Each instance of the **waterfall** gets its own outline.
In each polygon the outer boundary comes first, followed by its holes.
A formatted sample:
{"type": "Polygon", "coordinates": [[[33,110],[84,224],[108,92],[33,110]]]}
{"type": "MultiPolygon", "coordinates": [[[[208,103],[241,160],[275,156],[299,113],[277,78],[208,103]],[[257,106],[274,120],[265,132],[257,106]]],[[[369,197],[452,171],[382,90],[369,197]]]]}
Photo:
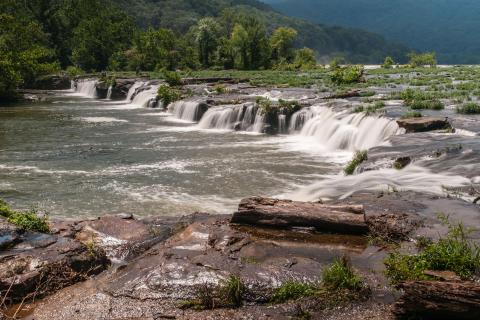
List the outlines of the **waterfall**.
{"type": "Polygon", "coordinates": [[[250,104],[248,105],[228,105],[209,109],[202,118],[197,127],[201,129],[218,129],[257,132],[260,133],[263,131],[264,123],[264,117],[255,105],[250,104]]]}
{"type": "Polygon", "coordinates": [[[202,115],[201,112],[201,101],[187,101],[181,100],[173,103],[168,106],[169,111],[174,114],[176,118],[181,119],[186,121],[195,122],[199,121],[202,115]]]}
{"type": "Polygon", "coordinates": [[[89,97],[92,98],[97,98],[96,87],[98,80],[93,80],[89,79],[91,80],[82,80],[77,82],[76,87],[76,92],[83,96],[89,97]]]}
{"type": "Polygon", "coordinates": [[[384,142],[391,136],[399,133],[399,128],[395,121],[384,118],[368,116],[362,113],[348,114],[335,112],[329,108],[318,106],[311,106],[308,112],[303,110],[298,112],[292,118],[292,124],[290,128],[298,129],[299,122],[304,121],[309,118],[304,125],[300,132],[300,136],[312,137],[322,145],[331,150],[347,150],[351,151],[368,149],[384,142]]]}
{"type": "Polygon", "coordinates": [[[285,134],[287,133],[286,116],[287,115],[279,114],[278,117],[278,128],[279,134],[285,134]]]}
{"type": "Polygon", "coordinates": [[[156,103],[156,99],[159,86],[157,85],[146,85],[148,86],[144,86],[138,87],[135,91],[136,93],[133,98],[131,102],[132,105],[135,105],[141,107],[153,107],[154,99],[156,103]]]}
{"type": "Polygon", "coordinates": [[[129,88],[129,92],[128,90],[126,101],[129,102],[133,99],[132,98],[136,92],[136,90],[145,84],[146,83],[141,81],[137,81],[129,88]]]}
{"type": "Polygon", "coordinates": [[[111,98],[113,87],[114,86],[110,85],[107,92],[106,100],[111,100],[111,98]]]}
{"type": "Polygon", "coordinates": [[[314,117],[316,115],[309,109],[311,108],[305,108],[293,114],[291,118],[289,128],[289,132],[292,133],[300,131],[303,127],[306,122],[314,117]]]}

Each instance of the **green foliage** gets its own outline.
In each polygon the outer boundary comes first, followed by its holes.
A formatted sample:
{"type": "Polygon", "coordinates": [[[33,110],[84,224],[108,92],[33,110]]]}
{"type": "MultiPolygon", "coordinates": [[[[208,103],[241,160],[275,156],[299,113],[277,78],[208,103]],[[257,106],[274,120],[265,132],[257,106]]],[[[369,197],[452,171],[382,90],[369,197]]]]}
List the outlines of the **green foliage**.
{"type": "Polygon", "coordinates": [[[383,68],[388,69],[392,68],[395,63],[392,57],[388,56],[387,56],[384,61],[382,65],[383,68]]]}
{"type": "Polygon", "coordinates": [[[424,273],[426,270],[443,271],[453,271],[464,280],[469,279],[480,270],[480,247],[473,241],[469,239],[470,230],[466,229],[461,223],[455,224],[450,223],[444,216],[440,216],[441,220],[448,226],[449,230],[447,235],[439,240],[435,243],[426,242],[425,246],[421,252],[415,255],[403,254],[397,251],[390,253],[384,262],[386,266],[386,274],[393,284],[403,281],[412,280],[427,280],[432,278],[424,273]]]}
{"type": "Polygon", "coordinates": [[[178,90],[167,85],[161,85],[158,90],[157,97],[162,101],[165,108],[171,103],[172,103],[181,99],[181,92],[178,90]]]}
{"type": "Polygon", "coordinates": [[[349,261],[346,257],[341,257],[343,258],[336,259],[334,263],[329,267],[325,268],[322,273],[323,284],[327,289],[332,290],[350,290],[357,291],[363,288],[363,284],[362,279],[354,272],[349,261]]]}
{"type": "Polygon", "coordinates": [[[457,113],[464,114],[480,114],[480,105],[476,104],[478,103],[467,103],[457,107],[457,113]]]}
{"type": "Polygon", "coordinates": [[[223,297],[225,304],[236,307],[240,307],[243,301],[243,297],[247,289],[245,285],[242,281],[240,277],[232,275],[226,280],[221,289],[221,296],[223,297]]]}
{"type": "Polygon", "coordinates": [[[195,41],[197,46],[199,59],[202,66],[206,68],[211,67],[212,57],[219,43],[220,34],[221,26],[214,18],[208,17],[199,20],[196,26],[194,26],[192,31],[195,36],[195,41]]]}
{"type": "Polygon", "coordinates": [[[416,110],[430,109],[431,110],[440,110],[444,109],[444,105],[441,101],[437,100],[412,100],[414,101],[409,101],[407,104],[411,109],[416,110]]]}
{"type": "Polygon", "coordinates": [[[315,295],[317,289],[315,285],[301,282],[293,281],[287,281],[279,287],[275,289],[270,299],[271,303],[280,304],[278,303],[283,303],[290,300],[295,300],[301,298],[315,295]]]}
{"type": "Polygon", "coordinates": [[[40,218],[34,210],[26,212],[21,212],[13,210],[9,207],[7,203],[0,199],[0,216],[4,217],[11,223],[16,225],[25,230],[41,232],[42,233],[49,233],[50,229],[48,224],[48,220],[46,217],[40,218]]]}
{"type": "Polygon", "coordinates": [[[312,49],[308,48],[303,48],[295,51],[295,58],[293,63],[296,69],[305,70],[310,70],[315,68],[317,64],[315,53],[312,49]]]}
{"type": "Polygon", "coordinates": [[[333,83],[337,85],[357,83],[363,81],[363,75],[364,71],[363,66],[348,66],[344,67],[336,67],[330,75],[330,78],[333,83]]]}
{"type": "Polygon", "coordinates": [[[78,76],[83,75],[85,72],[79,68],[78,67],[70,66],[68,67],[67,67],[66,71],[70,78],[74,78],[78,76]]]}
{"type": "Polygon", "coordinates": [[[275,107],[270,99],[261,97],[259,97],[256,99],[256,103],[260,110],[261,110],[262,114],[266,115],[269,114],[275,110],[275,107]]]}
{"type": "Polygon", "coordinates": [[[368,159],[368,155],[367,151],[357,151],[354,156],[352,160],[348,163],[343,172],[347,175],[352,175],[355,171],[356,168],[362,163],[368,159]]]}
{"type": "Polygon", "coordinates": [[[293,47],[294,41],[298,34],[296,30],[292,28],[286,27],[280,27],[275,30],[270,38],[270,44],[272,51],[272,57],[274,61],[286,60],[287,62],[291,62],[294,57],[293,47]]]}
{"type": "Polygon", "coordinates": [[[167,83],[171,86],[179,86],[183,84],[182,79],[179,73],[172,71],[164,70],[163,73],[164,78],[167,83]]]}
{"type": "Polygon", "coordinates": [[[434,52],[426,53],[418,53],[412,52],[408,54],[409,62],[409,63],[412,68],[421,67],[425,66],[436,67],[437,64],[436,55],[434,52]]]}

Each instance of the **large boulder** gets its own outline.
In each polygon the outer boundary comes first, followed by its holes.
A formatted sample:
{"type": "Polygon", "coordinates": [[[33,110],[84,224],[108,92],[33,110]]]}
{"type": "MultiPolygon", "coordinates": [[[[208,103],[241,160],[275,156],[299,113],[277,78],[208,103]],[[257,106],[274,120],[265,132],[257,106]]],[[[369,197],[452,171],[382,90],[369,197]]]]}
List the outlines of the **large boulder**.
{"type": "Polygon", "coordinates": [[[401,119],[397,120],[398,125],[406,130],[406,133],[423,132],[438,130],[447,130],[452,129],[451,125],[448,120],[448,118],[428,117],[419,117],[417,118],[413,118],[401,119]]]}

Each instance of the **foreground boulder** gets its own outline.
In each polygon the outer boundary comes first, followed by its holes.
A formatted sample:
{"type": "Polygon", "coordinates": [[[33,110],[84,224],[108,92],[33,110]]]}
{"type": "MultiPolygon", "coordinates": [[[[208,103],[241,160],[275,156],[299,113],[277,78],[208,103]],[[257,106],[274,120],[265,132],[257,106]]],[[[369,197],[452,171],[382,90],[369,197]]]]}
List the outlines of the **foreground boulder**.
{"type": "Polygon", "coordinates": [[[235,212],[231,220],[232,223],[257,226],[262,226],[280,228],[312,228],[321,231],[349,234],[364,234],[368,232],[368,228],[365,219],[365,213],[362,206],[358,205],[325,205],[320,203],[308,202],[298,202],[287,200],[282,200],[267,198],[253,197],[242,200],[240,204],[237,212],[235,212]]]}
{"type": "Polygon", "coordinates": [[[394,312],[398,315],[404,317],[419,317],[423,319],[456,319],[475,320],[480,319],[480,284],[475,282],[433,281],[413,281],[404,283],[398,286],[404,291],[404,295],[395,305],[394,312]]]}
{"type": "Polygon", "coordinates": [[[0,290],[6,305],[48,295],[60,289],[86,279],[90,276],[102,272],[108,265],[108,261],[102,251],[92,246],[90,247],[72,239],[59,236],[32,232],[28,232],[11,242],[11,249],[0,252],[0,290]]]}
{"type": "Polygon", "coordinates": [[[451,125],[448,120],[448,118],[426,117],[420,117],[418,118],[413,118],[403,119],[397,120],[398,125],[406,130],[406,133],[423,132],[438,130],[445,130],[452,129],[451,125]]]}

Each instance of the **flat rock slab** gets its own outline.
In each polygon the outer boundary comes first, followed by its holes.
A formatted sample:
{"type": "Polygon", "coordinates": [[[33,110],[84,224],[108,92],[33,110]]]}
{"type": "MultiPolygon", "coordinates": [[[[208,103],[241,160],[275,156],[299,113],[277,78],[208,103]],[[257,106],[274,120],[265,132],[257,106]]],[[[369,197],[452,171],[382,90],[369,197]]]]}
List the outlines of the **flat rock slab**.
{"type": "Polygon", "coordinates": [[[314,228],[320,231],[325,231],[334,233],[353,234],[366,234],[368,229],[365,219],[365,213],[361,205],[325,205],[321,203],[309,202],[298,202],[287,200],[281,200],[268,198],[252,197],[241,201],[238,211],[234,213],[230,223],[258,226],[264,226],[276,228],[292,228],[299,227],[314,228]]]}
{"type": "MultiPolygon", "coordinates": [[[[160,319],[165,316],[181,319],[242,319],[254,317],[256,319],[288,319],[291,311],[285,311],[283,307],[264,305],[249,306],[238,310],[219,310],[199,312],[191,310],[182,310],[177,307],[181,301],[197,297],[198,286],[220,284],[231,275],[238,275],[249,289],[245,299],[248,303],[264,303],[268,301],[273,289],[285,282],[293,280],[311,282],[318,282],[323,268],[342,255],[350,256],[354,267],[362,274],[373,274],[372,261],[377,261],[379,267],[384,256],[383,252],[368,250],[365,236],[339,235],[314,235],[286,230],[262,229],[245,226],[237,227],[229,224],[230,216],[205,219],[195,222],[163,243],[157,244],[127,265],[103,274],[92,280],[64,290],[40,303],[32,317],[37,320],[46,319],[87,319],[91,318],[110,319],[160,319]]],[[[374,271],[381,274],[381,269],[374,271]]]]}
{"type": "Polygon", "coordinates": [[[420,117],[416,118],[412,118],[404,119],[397,120],[398,125],[406,130],[406,133],[420,132],[424,132],[436,130],[441,130],[452,129],[451,125],[448,120],[448,118],[424,117],[420,117]]]}

